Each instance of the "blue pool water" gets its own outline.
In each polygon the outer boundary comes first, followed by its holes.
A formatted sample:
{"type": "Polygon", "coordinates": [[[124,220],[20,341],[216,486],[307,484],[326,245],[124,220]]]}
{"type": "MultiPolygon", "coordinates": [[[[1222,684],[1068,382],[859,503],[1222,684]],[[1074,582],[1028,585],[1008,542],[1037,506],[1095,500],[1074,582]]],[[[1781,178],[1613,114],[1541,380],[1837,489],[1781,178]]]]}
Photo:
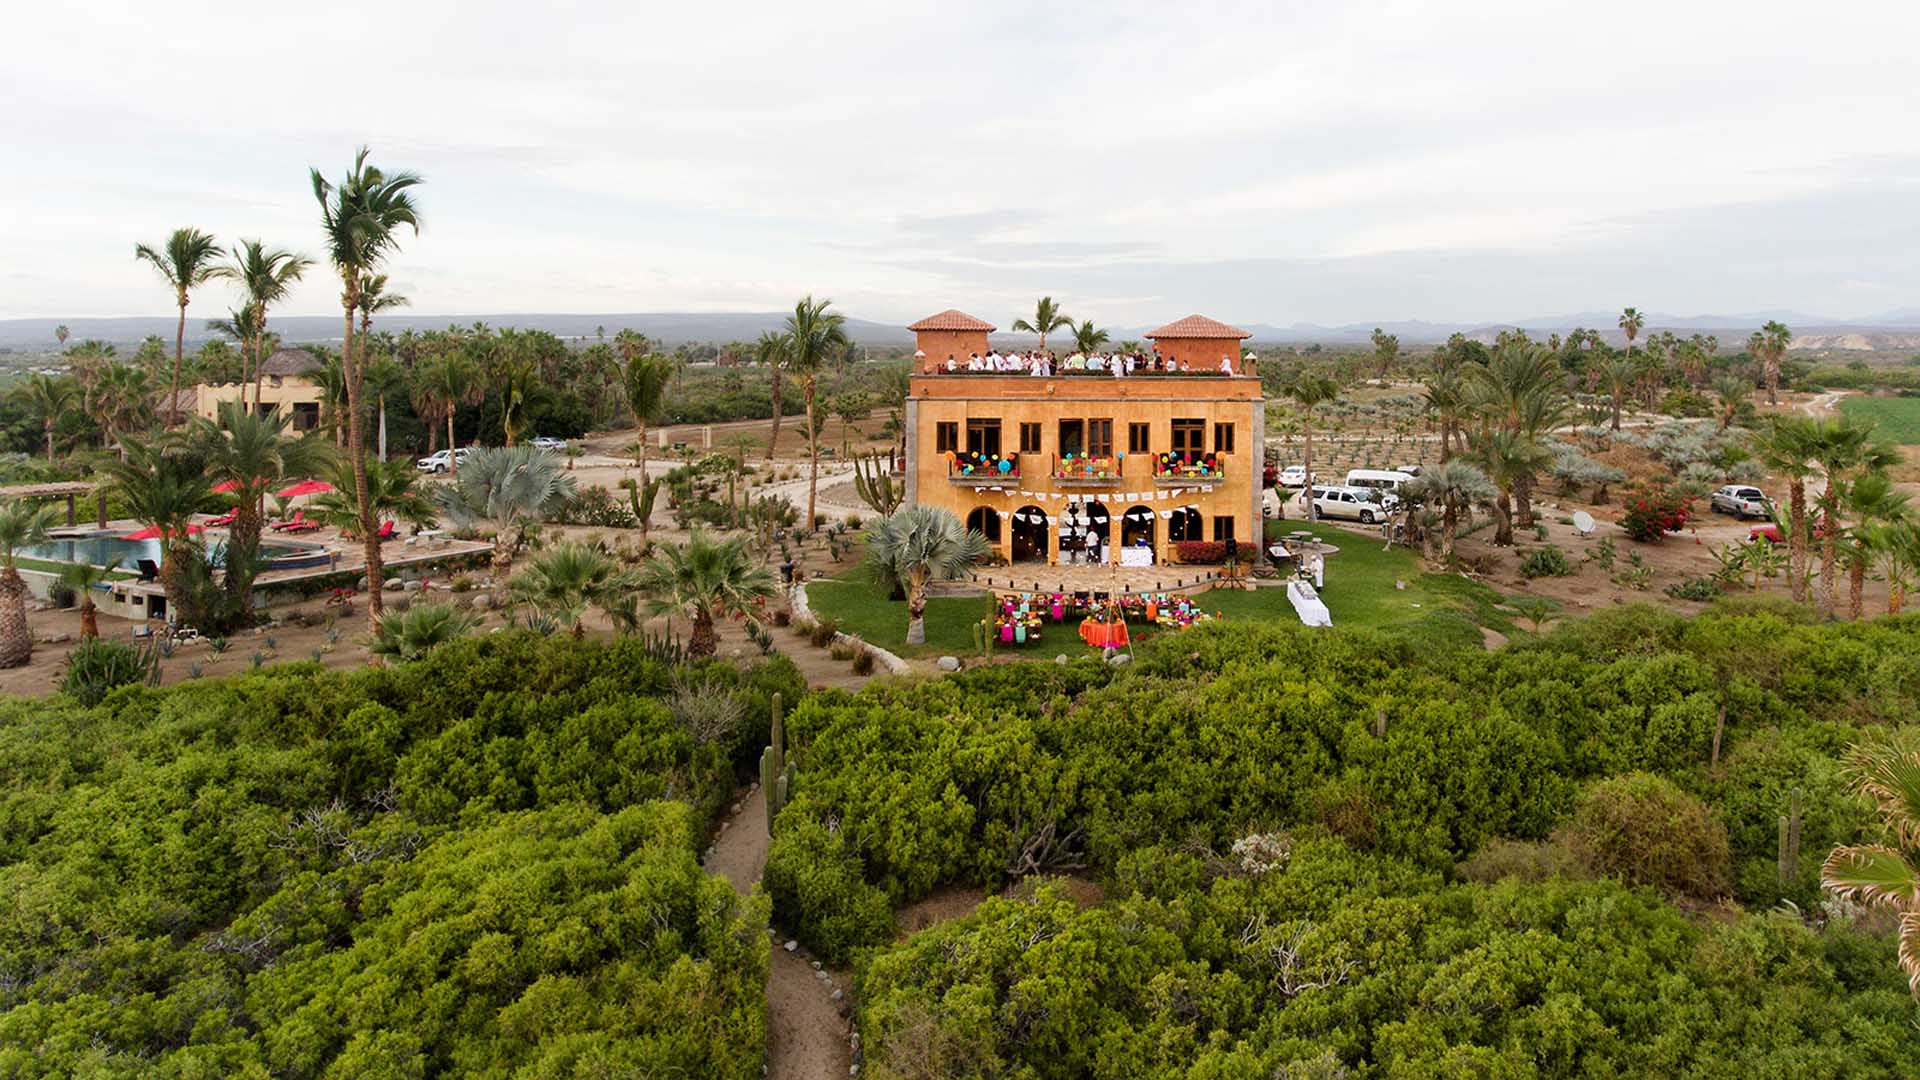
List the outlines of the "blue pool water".
{"type": "MultiPolygon", "coordinates": [[[[137,571],[139,559],[150,559],[157,564],[162,556],[158,540],[130,540],[119,536],[100,535],[52,541],[19,549],[23,557],[45,560],[107,566],[118,560],[119,569],[137,571]]],[[[261,556],[271,561],[275,568],[286,568],[290,565],[298,565],[315,556],[325,563],[325,554],[317,549],[262,541],[260,545],[261,556]]],[[[225,545],[216,543],[211,546],[212,557],[217,566],[225,545]]]]}

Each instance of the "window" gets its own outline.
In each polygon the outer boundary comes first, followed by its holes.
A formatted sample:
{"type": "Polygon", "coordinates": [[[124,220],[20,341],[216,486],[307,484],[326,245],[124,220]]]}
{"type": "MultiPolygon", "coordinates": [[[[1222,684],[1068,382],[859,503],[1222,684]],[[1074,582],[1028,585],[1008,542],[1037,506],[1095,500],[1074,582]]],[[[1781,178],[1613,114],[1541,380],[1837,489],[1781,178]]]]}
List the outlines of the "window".
{"type": "Polygon", "coordinates": [[[1216,453],[1231,453],[1234,449],[1234,425],[1230,423],[1215,423],[1214,428],[1214,449],[1216,453]]]}
{"type": "Polygon", "coordinates": [[[1085,451],[1085,422],[1080,420],[1060,420],[1059,427],[1058,453],[1063,456],[1070,454],[1078,455],[1085,451]]]}
{"type": "Polygon", "coordinates": [[[1113,453],[1113,421],[1109,419],[1089,419],[1087,423],[1087,454],[1092,457],[1110,457],[1113,453]]]}
{"type": "Polygon", "coordinates": [[[1184,461],[1191,462],[1199,458],[1204,452],[1205,422],[1201,419],[1173,419],[1172,424],[1172,451],[1184,461]]]}
{"type": "Polygon", "coordinates": [[[959,450],[958,437],[958,426],[955,421],[939,422],[936,426],[936,453],[942,453],[953,452],[959,450]]]}
{"type": "Polygon", "coordinates": [[[1019,429],[1019,453],[1039,453],[1041,449],[1041,423],[1021,423],[1019,429]]]}
{"type": "Polygon", "coordinates": [[[1214,517],[1213,524],[1213,538],[1217,543],[1235,539],[1234,528],[1234,517],[1222,515],[1214,517]]]}
{"type": "Polygon", "coordinates": [[[968,418],[967,423],[967,450],[972,453],[976,453],[989,457],[999,455],[1001,446],[1001,423],[999,419],[984,419],[968,418]]]}
{"type": "Polygon", "coordinates": [[[1150,452],[1150,425],[1146,423],[1129,423],[1128,453],[1135,454],[1144,454],[1150,452]]]}

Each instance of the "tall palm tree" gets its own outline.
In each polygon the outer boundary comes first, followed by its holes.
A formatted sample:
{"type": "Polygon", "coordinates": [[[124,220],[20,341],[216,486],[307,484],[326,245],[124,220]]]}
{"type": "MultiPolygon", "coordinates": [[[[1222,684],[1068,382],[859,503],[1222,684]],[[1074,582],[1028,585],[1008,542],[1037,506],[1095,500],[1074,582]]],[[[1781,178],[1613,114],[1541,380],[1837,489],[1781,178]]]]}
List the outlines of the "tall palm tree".
{"type": "Polygon", "coordinates": [[[1030,319],[1024,317],[1016,319],[1009,328],[1016,332],[1032,333],[1038,336],[1038,349],[1045,352],[1047,336],[1063,327],[1073,327],[1073,320],[1061,310],[1052,297],[1044,296],[1037,301],[1034,316],[1030,319]]]}
{"type": "Polygon", "coordinates": [[[787,364],[790,342],[786,335],[773,331],[764,331],[753,345],[754,359],[768,368],[771,381],[772,415],[771,430],[765,457],[766,462],[772,462],[780,430],[782,415],[782,376],[787,364]]]}
{"type": "MultiPolygon", "coordinates": [[[[368,502],[374,509],[376,520],[404,520],[423,526],[434,520],[435,506],[423,488],[419,471],[406,461],[370,463],[366,472],[369,494],[368,502]]],[[[335,489],[312,500],[309,516],[341,531],[343,536],[357,536],[359,499],[352,470],[342,458],[335,455],[329,475],[335,489]]]]}
{"type": "Polygon", "coordinates": [[[499,397],[502,406],[501,419],[504,445],[516,446],[521,430],[519,422],[525,418],[526,411],[540,391],[541,383],[537,360],[533,356],[508,354],[496,365],[495,374],[499,384],[499,397]]]}
{"type": "MultiPolygon", "coordinates": [[[[404,295],[387,292],[388,274],[370,274],[362,276],[359,304],[361,341],[366,341],[371,339],[373,316],[378,313],[410,305],[410,299],[404,295]]],[[[387,455],[387,426],[386,403],[388,394],[404,385],[404,371],[399,376],[389,373],[377,385],[376,395],[378,406],[378,456],[384,461],[387,455]]]]}
{"type": "Polygon", "coordinates": [[[658,414],[673,374],[674,365],[666,358],[656,354],[645,354],[628,359],[621,374],[624,396],[637,421],[640,481],[643,485],[648,478],[646,437],[648,422],[658,414]]]}
{"type": "Polygon", "coordinates": [[[967,529],[956,515],[943,508],[920,505],[901,508],[873,525],[867,536],[868,555],[902,587],[907,597],[909,622],[905,642],[910,645],[925,644],[925,614],[927,584],[934,579],[952,580],[963,576],[974,562],[990,553],[988,542],[979,531],[967,529]]]}
{"type": "Polygon", "coordinates": [[[1892,909],[1899,913],[1898,963],[1909,976],[1910,991],[1920,996],[1920,873],[1910,855],[1920,844],[1920,777],[1920,747],[1911,731],[1896,731],[1858,744],[1844,757],[1843,771],[1855,791],[1866,795],[1876,804],[1889,842],[1835,847],[1821,869],[1822,885],[1842,898],[1892,909]]]}
{"type": "Polygon", "coordinates": [[[455,528],[466,529],[489,524],[495,529],[494,569],[503,578],[525,537],[525,530],[575,493],[574,478],[563,469],[554,453],[523,446],[483,449],[476,452],[452,482],[435,489],[437,507],[455,528]]]}
{"type": "Polygon", "coordinates": [[[1730,427],[1750,398],[1753,388],[1750,379],[1742,376],[1729,374],[1720,376],[1713,381],[1712,388],[1720,404],[1718,430],[1724,432],[1730,427]]]}
{"type": "Polygon", "coordinates": [[[134,365],[114,363],[103,368],[95,390],[94,415],[101,423],[106,446],[120,441],[122,433],[145,429],[150,421],[152,390],[146,369],[134,365]]]}
{"type": "Polygon", "coordinates": [[[512,578],[507,595],[512,602],[525,603],[555,619],[559,624],[570,627],[576,640],[585,635],[584,615],[589,607],[597,607],[607,613],[635,591],[638,573],[624,570],[619,562],[604,552],[584,544],[567,542],[549,547],[534,556],[527,569],[512,578]]]}
{"type": "Polygon", "coordinates": [[[146,244],[136,244],[135,258],[149,263],[162,277],[173,291],[179,314],[176,330],[176,349],[169,389],[168,424],[178,423],[177,399],[180,373],[184,355],[184,329],[191,291],[213,279],[228,276],[229,270],[219,265],[219,260],[226,254],[213,237],[195,228],[182,228],[174,231],[159,250],[146,244]]]}
{"type": "Polygon", "coordinates": [[[122,440],[123,457],[107,463],[104,471],[132,518],[157,530],[161,554],[159,577],[171,611],[182,612],[182,575],[193,515],[212,509],[218,504],[205,458],[193,441],[172,439],[149,442],[129,437],[122,440]]]}
{"type": "Polygon", "coordinates": [[[1905,520],[1908,513],[1909,495],[1895,490],[1892,479],[1883,471],[1874,471],[1858,476],[1849,483],[1844,502],[1854,519],[1848,529],[1846,558],[1848,564],[1850,617],[1856,620],[1862,617],[1864,579],[1868,565],[1876,557],[1875,543],[1880,535],[1879,530],[1905,520]]]}
{"type": "Polygon", "coordinates": [[[76,384],[71,378],[35,373],[29,375],[14,391],[13,396],[26,410],[30,418],[40,423],[47,460],[51,462],[55,456],[55,430],[75,406],[79,396],[76,384]]]}
{"type": "Polygon", "coordinates": [[[97,605],[93,596],[99,587],[118,577],[119,563],[117,558],[111,566],[97,566],[86,563],[70,563],[63,566],[60,572],[60,580],[75,591],[80,618],[80,634],[82,639],[98,637],[97,605]]]}
{"type": "Polygon", "coordinates": [[[756,620],[759,606],[775,595],[776,587],[771,572],[752,558],[745,535],[720,540],[697,528],[684,545],[661,545],[642,567],[635,585],[647,598],[644,609],[651,615],[679,615],[693,623],[687,651],[690,657],[711,657],[717,649],[716,620],[741,615],[756,620]]]}
{"type": "Polygon", "coordinates": [[[1633,344],[1639,333],[1645,324],[1645,317],[1635,307],[1626,307],[1618,320],[1618,325],[1625,335],[1626,341],[1626,355],[1631,360],[1633,349],[1633,344]]]}
{"type": "Polygon", "coordinates": [[[31,657],[33,641],[26,610],[27,585],[17,571],[16,557],[20,549],[45,542],[56,521],[53,508],[35,508],[23,499],[12,499],[0,505],[0,668],[18,667],[28,663],[31,657]]]}
{"type": "MultiPolygon", "coordinates": [[[[362,283],[397,247],[401,228],[419,229],[419,215],[411,191],[423,181],[411,171],[388,174],[368,163],[369,149],[361,147],[350,169],[336,187],[316,169],[309,170],[313,191],[319,206],[329,257],[342,282],[343,331],[342,356],[348,403],[348,452],[356,479],[356,490],[362,493],[361,534],[365,539],[368,582],[380,581],[381,553],[370,506],[364,501],[366,460],[364,433],[364,401],[360,358],[355,354],[354,317],[360,307],[362,283]]],[[[370,626],[377,625],[382,606],[381,590],[369,589],[368,610],[370,626]]]]}
{"type": "Polygon", "coordinates": [[[1760,461],[1768,471],[1785,479],[1789,487],[1789,512],[1787,527],[1790,557],[1789,578],[1794,602],[1805,601],[1808,576],[1809,534],[1805,481],[1815,472],[1811,463],[1824,434],[1824,425],[1808,418],[1774,415],[1754,439],[1754,449],[1760,461]]]}
{"type": "Polygon", "coordinates": [[[1465,460],[1457,458],[1423,471],[1406,490],[1408,500],[1426,505],[1440,505],[1442,514],[1442,555],[1446,562],[1452,563],[1461,513],[1477,505],[1490,504],[1496,496],[1495,488],[1484,472],[1465,460]]]}
{"type": "Polygon", "coordinates": [[[788,340],[786,361],[789,367],[800,375],[803,383],[809,450],[809,488],[805,529],[813,531],[816,521],[819,452],[817,410],[817,389],[819,374],[824,366],[850,346],[843,315],[830,311],[832,301],[824,299],[817,301],[810,295],[797,302],[793,315],[787,318],[785,329],[788,340]]]}
{"type": "Polygon", "coordinates": [[[1494,545],[1509,546],[1513,543],[1514,493],[1539,470],[1551,464],[1552,455],[1525,432],[1498,428],[1470,439],[1470,446],[1479,464],[1496,488],[1494,545]]]}
{"type": "Polygon", "coordinates": [[[1844,417],[1835,423],[1821,425],[1819,439],[1812,454],[1823,478],[1824,488],[1818,499],[1823,521],[1821,546],[1822,609],[1826,616],[1833,617],[1838,609],[1836,599],[1838,549],[1843,525],[1842,516],[1849,484],[1858,475],[1882,472],[1900,460],[1896,452],[1871,443],[1872,424],[1857,424],[1844,417]]]}
{"type": "MultiPolygon", "coordinates": [[[[196,419],[186,433],[214,483],[231,486],[228,492],[234,503],[234,518],[228,530],[227,565],[231,568],[253,560],[258,552],[266,496],[272,489],[291,480],[314,476],[328,471],[337,458],[332,449],[313,436],[294,436],[289,429],[291,417],[278,411],[264,415],[237,402],[221,402],[215,420],[196,419]]],[[[228,573],[226,581],[237,612],[251,612],[251,575],[228,573]]]]}
{"type": "Polygon", "coordinates": [[[243,327],[236,327],[244,333],[243,343],[251,347],[251,380],[243,376],[241,402],[246,402],[245,383],[252,382],[255,409],[261,398],[262,364],[264,360],[268,309],[286,298],[293,286],[315,262],[310,258],[290,251],[266,249],[262,241],[242,239],[234,251],[234,261],[226,273],[241,284],[245,299],[244,306],[234,317],[247,320],[243,327]]]}
{"type": "Polygon", "coordinates": [[[1449,364],[1441,367],[1429,376],[1423,394],[1426,407],[1438,420],[1441,437],[1440,460],[1443,464],[1451,460],[1453,452],[1453,437],[1457,430],[1466,403],[1463,381],[1456,365],[1449,364]]]}
{"type": "Polygon", "coordinates": [[[1621,431],[1623,405],[1637,375],[1636,367],[1629,356],[1610,356],[1593,369],[1594,376],[1607,393],[1611,401],[1611,431],[1621,431]]]}
{"type": "Polygon", "coordinates": [[[1106,347],[1110,336],[1108,331],[1096,327],[1090,319],[1072,325],[1075,350],[1085,354],[1098,353],[1106,347]]]}
{"type": "Polygon", "coordinates": [[[1283,393],[1301,407],[1303,418],[1305,486],[1308,520],[1317,518],[1317,511],[1313,496],[1312,435],[1314,409],[1338,397],[1339,386],[1331,379],[1303,371],[1299,372],[1284,385],[1283,393]]]}
{"type": "Polygon", "coordinates": [[[1777,405],[1782,361],[1793,336],[1791,330],[1784,324],[1776,320],[1767,322],[1760,331],[1750,336],[1748,343],[1749,351],[1763,362],[1763,377],[1770,405],[1777,405]]]}
{"type": "Polygon", "coordinates": [[[54,331],[58,344],[63,348],[70,335],[70,331],[68,326],[64,324],[60,324],[56,326],[54,331]]]}
{"type": "MultiPolygon", "coordinates": [[[[454,415],[462,404],[477,404],[483,399],[484,387],[470,362],[458,352],[446,352],[427,361],[417,370],[413,385],[413,403],[416,410],[433,427],[444,423],[449,451],[455,450],[454,415]]],[[[458,474],[457,453],[449,461],[449,471],[458,474]]]]}

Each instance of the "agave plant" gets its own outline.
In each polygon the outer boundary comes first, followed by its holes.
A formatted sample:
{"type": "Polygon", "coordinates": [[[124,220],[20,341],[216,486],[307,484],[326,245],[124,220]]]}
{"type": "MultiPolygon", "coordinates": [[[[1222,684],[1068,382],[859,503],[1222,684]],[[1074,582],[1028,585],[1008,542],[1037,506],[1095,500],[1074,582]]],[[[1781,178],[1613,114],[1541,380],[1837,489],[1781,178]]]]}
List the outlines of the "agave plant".
{"type": "Polygon", "coordinates": [[[368,650],[372,655],[410,661],[420,659],[437,647],[465,636],[480,622],[479,616],[461,611],[449,604],[422,604],[403,611],[385,611],[378,621],[368,650]]]}

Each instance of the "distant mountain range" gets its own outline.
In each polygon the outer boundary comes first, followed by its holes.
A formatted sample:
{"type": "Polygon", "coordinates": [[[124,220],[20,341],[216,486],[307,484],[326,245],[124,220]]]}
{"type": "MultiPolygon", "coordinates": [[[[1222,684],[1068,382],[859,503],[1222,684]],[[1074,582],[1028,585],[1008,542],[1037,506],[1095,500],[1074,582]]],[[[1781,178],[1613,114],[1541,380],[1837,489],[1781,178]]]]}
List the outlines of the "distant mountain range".
{"type": "MultiPolygon", "coordinates": [[[[449,315],[394,314],[380,317],[379,328],[390,332],[436,330],[482,322],[491,326],[541,329],[566,338],[594,338],[603,328],[608,337],[621,328],[635,329],[662,343],[748,341],[782,325],[785,312],[588,314],[520,313],[449,315]]],[[[1829,348],[1911,348],[1920,329],[1920,308],[1909,308],[1870,316],[1842,320],[1802,312],[1772,311],[1732,315],[1647,313],[1643,335],[1661,331],[1718,334],[1724,347],[1739,347],[1747,333],[1774,319],[1793,327],[1800,345],[1829,348]]],[[[1437,343],[1456,333],[1489,342],[1503,329],[1521,328],[1542,335],[1586,326],[1618,341],[1617,312],[1586,312],[1501,323],[1448,323],[1408,319],[1338,325],[1239,323],[1260,343],[1365,343],[1376,327],[1398,336],[1404,346],[1437,343]]],[[[67,324],[73,341],[95,338],[125,345],[155,334],[171,342],[176,325],[174,317],[140,317],[0,320],[0,348],[51,350],[56,325],[67,324]]],[[[340,317],[292,315],[273,318],[272,326],[286,341],[337,342],[341,327],[340,317]]],[[[849,317],[848,334],[858,343],[882,347],[910,345],[914,336],[901,325],[849,317]]],[[[1152,325],[1108,329],[1113,341],[1142,338],[1152,325]]],[[[199,318],[188,320],[188,342],[197,343],[213,337],[199,318]]],[[[1008,343],[1032,339],[1025,335],[1005,334],[1008,343]]]]}

